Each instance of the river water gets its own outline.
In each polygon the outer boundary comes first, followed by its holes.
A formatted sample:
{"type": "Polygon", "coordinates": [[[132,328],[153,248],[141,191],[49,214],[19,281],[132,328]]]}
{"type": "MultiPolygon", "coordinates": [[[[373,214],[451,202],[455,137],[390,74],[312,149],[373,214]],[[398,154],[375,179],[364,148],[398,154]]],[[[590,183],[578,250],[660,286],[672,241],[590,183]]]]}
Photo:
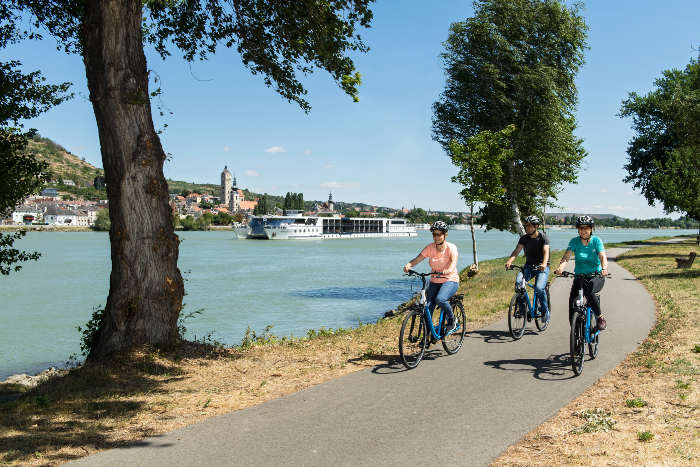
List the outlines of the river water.
{"type": "MultiPolygon", "coordinates": [[[[411,283],[401,272],[402,266],[416,255],[431,239],[429,232],[422,231],[414,238],[268,241],[235,240],[232,231],[180,232],[180,268],[186,280],[185,314],[202,309],[202,313],[186,323],[190,337],[200,337],[212,331],[215,338],[226,344],[238,344],[249,326],[260,333],[267,325],[273,325],[272,333],[281,336],[303,336],[310,329],[347,327],[374,321],[412,295],[411,283]]],[[[19,372],[37,372],[50,366],[63,366],[71,354],[79,353],[80,336],[76,328],[89,320],[94,307],[104,305],[108,291],[110,266],[108,234],[95,232],[31,232],[17,244],[20,249],[42,252],[40,261],[25,263],[21,271],[0,277],[0,380],[19,372]]],[[[477,231],[477,244],[480,260],[507,256],[515,245],[517,236],[497,231],[477,231]]],[[[643,239],[658,235],[696,234],[695,230],[669,230],[610,229],[596,232],[606,242],[643,239]]],[[[450,231],[449,240],[457,245],[460,252],[459,269],[472,263],[470,231],[450,231]]],[[[563,249],[575,234],[575,230],[549,230],[553,249],[563,249]]],[[[427,270],[427,260],[416,269],[427,270]]]]}

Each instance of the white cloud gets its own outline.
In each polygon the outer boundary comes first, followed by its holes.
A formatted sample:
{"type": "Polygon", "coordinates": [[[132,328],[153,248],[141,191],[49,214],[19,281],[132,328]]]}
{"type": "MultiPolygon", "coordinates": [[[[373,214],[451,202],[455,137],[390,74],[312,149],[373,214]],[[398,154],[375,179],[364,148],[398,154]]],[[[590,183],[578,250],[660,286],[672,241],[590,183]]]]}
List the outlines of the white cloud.
{"type": "Polygon", "coordinates": [[[246,175],[251,177],[255,177],[259,176],[259,173],[253,170],[246,170],[245,173],[246,175]]]}
{"type": "Polygon", "coordinates": [[[224,153],[225,152],[229,152],[230,151],[230,147],[227,145],[226,144],[223,148],[224,153]]]}
{"type": "Polygon", "coordinates": [[[328,163],[323,166],[324,169],[330,169],[335,168],[335,165],[331,163],[328,163]]]}
{"type": "Polygon", "coordinates": [[[338,189],[354,187],[359,186],[359,182],[345,182],[327,181],[329,182],[324,182],[320,184],[321,189],[322,188],[331,189],[338,189]]]}
{"type": "Polygon", "coordinates": [[[283,147],[281,146],[273,146],[265,150],[266,152],[271,153],[283,153],[288,151],[283,147]]]}
{"type": "Polygon", "coordinates": [[[606,188],[602,188],[600,191],[602,193],[608,193],[608,190],[606,188]]]}
{"type": "Polygon", "coordinates": [[[619,211],[621,211],[626,209],[625,206],[619,205],[615,205],[614,206],[610,206],[606,207],[610,210],[619,211]]]}
{"type": "Polygon", "coordinates": [[[308,148],[304,150],[304,154],[307,155],[311,155],[312,153],[311,149],[308,148]]]}

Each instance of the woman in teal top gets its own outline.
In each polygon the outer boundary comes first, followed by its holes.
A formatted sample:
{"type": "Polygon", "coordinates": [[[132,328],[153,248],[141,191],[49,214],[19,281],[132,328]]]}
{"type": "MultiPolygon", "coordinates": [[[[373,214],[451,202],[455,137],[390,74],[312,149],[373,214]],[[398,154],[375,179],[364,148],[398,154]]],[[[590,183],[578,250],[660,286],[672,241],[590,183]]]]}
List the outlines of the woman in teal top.
{"type": "Polygon", "coordinates": [[[569,299],[569,318],[571,319],[574,303],[579,289],[583,288],[584,294],[597,319],[597,330],[605,330],[607,321],[603,318],[597,293],[604,287],[604,277],[607,273],[607,259],[603,243],[599,237],[593,235],[594,221],[590,216],[584,215],[577,218],[576,224],[579,235],[571,240],[555,272],[558,276],[562,273],[572,253],[575,255],[575,274],[588,275],[601,272],[602,276],[583,277],[576,277],[573,282],[569,299]]]}

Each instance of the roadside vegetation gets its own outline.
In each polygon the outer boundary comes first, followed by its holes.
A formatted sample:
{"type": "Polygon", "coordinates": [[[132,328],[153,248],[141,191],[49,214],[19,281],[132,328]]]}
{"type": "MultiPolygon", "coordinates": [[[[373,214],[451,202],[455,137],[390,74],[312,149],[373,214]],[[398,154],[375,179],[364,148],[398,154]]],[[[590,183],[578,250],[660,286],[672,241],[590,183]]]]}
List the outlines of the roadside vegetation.
{"type": "MultiPolygon", "coordinates": [[[[247,331],[240,346],[226,348],[208,336],[196,343],[188,342],[168,352],[145,348],[119,357],[110,365],[84,365],[29,390],[16,385],[0,386],[0,398],[15,398],[21,390],[21,398],[0,403],[0,465],[53,465],[197,422],[210,417],[252,406],[358,370],[378,366],[400,367],[397,345],[399,330],[403,314],[380,320],[375,324],[360,324],[354,329],[317,329],[300,338],[274,336],[274,328],[247,331]]],[[[514,273],[503,270],[504,258],[480,263],[480,273],[468,279],[466,268],[462,273],[462,282],[459,292],[465,294],[464,303],[468,319],[468,329],[473,330],[504,316],[512,291],[514,273]]],[[[557,261],[562,252],[554,252],[552,262],[557,261]]]]}
{"type": "Polygon", "coordinates": [[[632,250],[618,258],[618,263],[636,276],[655,299],[657,306],[656,323],[643,343],[619,365],[545,423],[532,431],[492,463],[496,466],[545,465],[555,463],[561,465],[697,465],[700,461],[700,417],[698,413],[700,377],[700,265],[697,260],[691,269],[676,269],[674,257],[687,256],[692,251],[698,250],[694,240],[690,238],[679,244],[664,244],[655,240],[628,242],[629,246],[647,245],[632,250]]]}

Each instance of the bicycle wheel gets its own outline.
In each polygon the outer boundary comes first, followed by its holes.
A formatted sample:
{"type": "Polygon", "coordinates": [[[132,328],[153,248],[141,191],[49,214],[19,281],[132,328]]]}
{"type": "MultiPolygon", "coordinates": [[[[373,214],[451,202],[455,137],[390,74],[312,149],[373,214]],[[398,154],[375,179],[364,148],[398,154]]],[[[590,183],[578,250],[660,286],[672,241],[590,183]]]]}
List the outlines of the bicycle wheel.
{"type": "Polygon", "coordinates": [[[465,326],[466,324],[466,315],[462,304],[457,302],[452,304],[453,306],[453,311],[457,324],[456,330],[446,336],[443,333],[442,342],[443,347],[447,353],[451,355],[456,353],[461,349],[466,332],[465,326]]]}
{"type": "Polygon", "coordinates": [[[514,340],[520,339],[523,335],[526,322],[526,316],[527,312],[520,300],[520,296],[516,293],[512,297],[509,308],[508,317],[509,331],[514,340]]]}
{"type": "MultiPolygon", "coordinates": [[[[547,298],[547,308],[549,312],[547,316],[541,316],[536,318],[535,323],[539,331],[545,331],[547,328],[551,319],[551,302],[549,292],[549,285],[545,286],[545,291],[547,298]]],[[[539,307],[539,302],[538,305],[539,307]]]]}
{"type": "Polygon", "coordinates": [[[402,324],[399,340],[399,349],[401,359],[406,368],[411,369],[416,367],[422,359],[425,352],[427,341],[426,330],[422,311],[417,309],[413,309],[406,316],[402,324]]]}
{"type": "MultiPolygon", "coordinates": [[[[588,343],[588,347],[589,355],[591,359],[595,359],[597,357],[599,345],[599,333],[593,339],[591,343],[588,343]]],[[[591,312],[591,330],[595,329],[597,325],[597,317],[591,312]]]]}
{"type": "Polygon", "coordinates": [[[571,321],[570,338],[570,353],[572,368],[576,376],[580,375],[583,370],[585,350],[585,340],[584,336],[585,328],[585,319],[580,311],[576,311],[573,316],[571,321]]]}

